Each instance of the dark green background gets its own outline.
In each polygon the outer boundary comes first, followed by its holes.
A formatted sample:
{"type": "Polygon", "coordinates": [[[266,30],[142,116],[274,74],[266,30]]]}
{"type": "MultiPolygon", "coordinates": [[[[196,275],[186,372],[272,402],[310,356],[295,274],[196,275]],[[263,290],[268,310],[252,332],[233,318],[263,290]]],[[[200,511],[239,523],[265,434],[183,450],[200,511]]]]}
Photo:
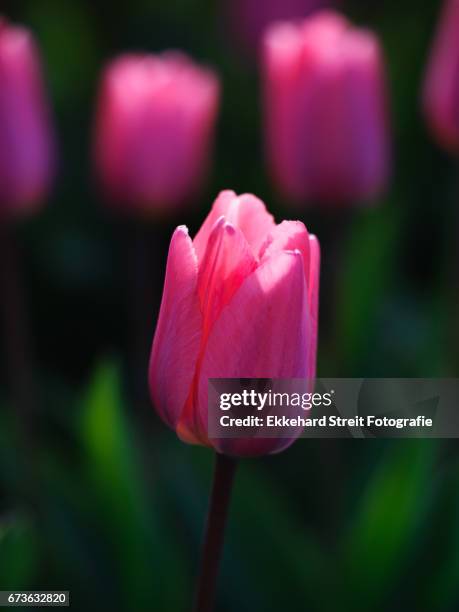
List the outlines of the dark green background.
{"type": "MultiPolygon", "coordinates": [[[[42,50],[56,118],[60,149],[60,167],[53,195],[40,215],[16,228],[22,249],[38,383],[33,450],[25,453],[15,412],[8,401],[4,354],[1,361],[0,414],[0,589],[70,589],[74,610],[183,610],[189,608],[210,481],[212,452],[183,445],[143,401],[143,389],[133,397],[129,363],[133,293],[129,275],[131,235],[137,230],[114,218],[104,206],[92,179],[90,148],[93,111],[98,76],[105,61],[122,50],[180,48],[219,70],[224,88],[213,175],[195,208],[144,228],[151,262],[148,334],[151,340],[160,296],[168,237],[175,225],[186,222],[195,233],[220,188],[254,192],[264,199],[277,218],[301,218],[321,240],[323,256],[319,374],[323,376],[455,376],[458,368],[457,300],[458,274],[457,233],[458,165],[432,142],[420,112],[420,88],[439,3],[434,1],[343,2],[344,11],[358,23],[373,27],[381,37],[388,62],[394,137],[394,174],[389,190],[376,206],[332,212],[315,207],[294,211],[272,189],[263,164],[258,78],[254,64],[243,59],[231,43],[219,1],[141,0],[106,2],[67,0],[9,1],[2,10],[12,20],[25,23],[34,31],[42,50]]],[[[242,463],[238,474],[221,578],[219,610],[395,610],[455,610],[459,605],[459,467],[456,443],[436,441],[300,441],[282,455],[242,463]]],[[[136,377],[145,380],[145,362],[136,377]]]]}

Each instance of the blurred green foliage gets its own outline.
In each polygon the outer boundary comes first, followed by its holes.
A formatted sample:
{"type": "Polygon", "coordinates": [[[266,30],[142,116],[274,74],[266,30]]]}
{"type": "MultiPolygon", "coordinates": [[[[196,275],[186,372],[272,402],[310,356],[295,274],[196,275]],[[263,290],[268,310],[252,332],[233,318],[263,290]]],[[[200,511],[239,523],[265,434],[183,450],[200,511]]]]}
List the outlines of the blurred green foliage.
{"type": "MultiPolygon", "coordinates": [[[[21,452],[20,433],[8,402],[3,374],[0,392],[0,589],[70,589],[74,610],[185,610],[190,604],[213,462],[209,450],[185,446],[128,392],[126,360],[130,342],[125,229],[105,211],[92,179],[90,148],[94,97],[101,68],[110,57],[125,50],[179,47],[217,68],[223,81],[223,100],[212,179],[196,207],[147,231],[157,248],[152,284],[155,300],[149,332],[152,336],[162,283],[166,243],[174,225],[186,221],[194,233],[220,188],[251,191],[262,197],[278,218],[299,216],[322,241],[323,264],[319,372],[321,376],[444,376],[457,374],[457,353],[450,320],[456,316],[457,168],[430,140],[419,110],[419,91],[439,3],[435,0],[369,2],[342,0],[345,11],[358,22],[374,28],[381,37],[388,61],[394,136],[394,174],[390,189],[376,206],[335,215],[313,208],[293,211],[272,189],[263,164],[259,80],[255,67],[233,48],[217,2],[176,0],[6,0],[2,11],[33,29],[41,46],[56,117],[60,143],[60,173],[51,201],[41,214],[20,228],[39,379],[39,400],[33,460],[21,452]],[[345,229],[337,246],[336,237],[345,216],[345,229]]],[[[459,467],[456,444],[425,441],[310,441],[301,441],[284,454],[240,465],[221,577],[219,610],[372,610],[457,611],[459,602],[459,467]]]]}

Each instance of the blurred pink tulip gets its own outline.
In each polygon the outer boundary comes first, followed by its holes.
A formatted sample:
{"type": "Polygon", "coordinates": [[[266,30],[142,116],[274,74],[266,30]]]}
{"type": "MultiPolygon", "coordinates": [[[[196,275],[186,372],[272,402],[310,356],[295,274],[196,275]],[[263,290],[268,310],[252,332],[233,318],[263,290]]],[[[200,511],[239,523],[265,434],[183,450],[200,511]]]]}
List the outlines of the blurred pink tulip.
{"type": "Polygon", "coordinates": [[[300,19],[304,18],[316,10],[337,4],[341,0],[262,0],[226,0],[227,16],[230,26],[232,38],[247,51],[252,54],[258,52],[264,31],[273,21],[300,19]]]}
{"type": "Polygon", "coordinates": [[[295,202],[302,203],[310,200],[336,204],[365,201],[377,197],[385,186],[389,175],[390,155],[388,117],[383,60],[378,40],[371,32],[354,28],[345,18],[335,12],[320,12],[300,24],[282,23],[272,26],[265,36],[263,64],[265,86],[264,93],[266,142],[268,163],[274,179],[283,195],[295,202]]]}
{"type": "Polygon", "coordinates": [[[233,439],[209,440],[207,434],[207,384],[209,378],[315,378],[320,255],[318,242],[299,221],[285,221],[277,226],[261,200],[247,194],[238,197],[233,191],[224,191],[217,198],[210,213],[195,238],[191,241],[186,227],[178,227],[173,235],[169,252],[163,298],[150,360],[149,380],[152,399],[161,417],[185,441],[214,447],[217,451],[232,455],[251,456],[279,452],[294,440],[266,439],[233,439]]]}
{"type": "Polygon", "coordinates": [[[219,99],[219,84],[215,73],[198,66],[182,53],[168,52],[160,55],[124,55],[112,62],[104,72],[100,89],[95,132],[95,162],[101,184],[109,201],[124,208],[128,212],[150,215],[177,207],[196,196],[205,178],[209,163],[219,99]]]}
{"type": "Polygon", "coordinates": [[[11,25],[0,17],[0,220],[27,214],[37,207],[47,193],[54,173],[54,134],[51,126],[50,111],[43,82],[38,50],[30,33],[24,28],[11,25]]]}
{"type": "Polygon", "coordinates": [[[454,153],[459,153],[459,0],[447,0],[444,4],[443,11],[438,26],[424,85],[423,102],[425,115],[439,143],[448,150],[454,153]]]}

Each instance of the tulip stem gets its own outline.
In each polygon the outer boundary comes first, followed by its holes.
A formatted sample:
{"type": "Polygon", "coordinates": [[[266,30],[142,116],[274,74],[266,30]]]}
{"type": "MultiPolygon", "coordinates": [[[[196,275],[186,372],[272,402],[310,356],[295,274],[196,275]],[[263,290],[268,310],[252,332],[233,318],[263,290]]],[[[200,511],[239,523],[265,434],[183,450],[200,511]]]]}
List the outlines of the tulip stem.
{"type": "Polygon", "coordinates": [[[225,528],[227,521],[232,489],[237,461],[227,456],[216,453],[216,458],[213,483],[206,525],[197,589],[194,612],[209,612],[213,611],[220,561],[222,556],[225,528]]]}

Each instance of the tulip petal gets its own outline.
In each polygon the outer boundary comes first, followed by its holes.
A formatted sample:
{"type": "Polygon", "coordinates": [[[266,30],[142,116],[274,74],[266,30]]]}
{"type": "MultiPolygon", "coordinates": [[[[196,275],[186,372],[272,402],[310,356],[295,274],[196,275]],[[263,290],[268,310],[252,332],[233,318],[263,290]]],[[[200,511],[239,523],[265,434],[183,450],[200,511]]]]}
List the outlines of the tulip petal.
{"type": "Polygon", "coordinates": [[[0,16],[0,190],[1,194],[0,215],[14,213],[29,212],[40,204],[53,179],[55,167],[55,144],[50,111],[44,86],[38,49],[30,33],[24,28],[11,25],[0,16]]]}
{"type": "Polygon", "coordinates": [[[265,38],[263,67],[267,156],[271,172],[278,186],[287,197],[299,203],[318,200],[335,205],[346,202],[365,201],[378,195],[386,183],[390,168],[390,149],[384,66],[379,41],[372,33],[352,26],[346,19],[334,12],[322,12],[297,25],[280,23],[272,25],[265,38]]]}
{"type": "Polygon", "coordinates": [[[223,307],[228,303],[247,276],[255,269],[257,262],[252,254],[245,238],[241,231],[227,222],[224,217],[220,217],[210,234],[205,254],[198,272],[198,293],[200,298],[201,308],[204,318],[204,335],[205,337],[219,315],[223,307]]]}
{"type": "Polygon", "coordinates": [[[237,196],[235,192],[231,190],[224,190],[219,194],[214,203],[210,212],[204,221],[194,239],[193,243],[199,263],[204,256],[204,255],[209,237],[217,221],[221,216],[225,216],[232,200],[237,199],[237,196]]]}
{"type": "Polygon", "coordinates": [[[306,272],[306,280],[308,283],[310,252],[310,244],[308,231],[303,223],[299,221],[283,221],[272,230],[261,249],[260,254],[260,258],[262,261],[271,256],[276,252],[290,250],[298,250],[302,253],[305,272],[306,272]]]}
{"type": "Polygon", "coordinates": [[[149,368],[149,382],[152,399],[159,413],[165,422],[174,429],[189,395],[201,342],[202,322],[197,287],[198,274],[196,256],[186,227],[181,226],[176,229],[172,238],[168,258],[163,297],[153,345],[149,368]]]}
{"type": "Polygon", "coordinates": [[[124,206],[126,211],[147,214],[157,211],[168,211],[193,199],[201,187],[209,166],[209,160],[219,102],[219,82],[214,73],[197,65],[183,53],[170,52],[156,55],[132,53],[123,54],[108,65],[103,74],[99,93],[95,127],[94,157],[100,181],[112,204],[124,206]]]}
{"type": "Polygon", "coordinates": [[[459,23],[459,2],[455,0],[450,0],[444,2],[437,28],[425,79],[423,94],[423,102],[424,112],[439,143],[456,155],[459,151],[459,124],[458,115],[459,81],[458,63],[459,57],[459,39],[458,35],[459,23]]]}
{"type": "Polygon", "coordinates": [[[303,257],[311,323],[311,333],[308,339],[308,353],[310,360],[307,378],[315,379],[316,363],[317,340],[320,258],[320,246],[316,236],[308,234],[307,229],[301,221],[283,221],[270,234],[260,253],[261,260],[264,261],[275,253],[284,250],[299,250],[303,257]]]}
{"type": "MultiPolygon", "coordinates": [[[[263,263],[247,278],[216,322],[210,334],[199,374],[199,380],[195,389],[195,405],[202,427],[207,431],[207,386],[209,378],[303,378],[307,376],[309,356],[306,349],[310,332],[303,260],[300,251],[278,253],[263,263]]],[[[270,453],[286,441],[273,439],[270,453]]]]}
{"type": "Polygon", "coordinates": [[[308,295],[310,318],[311,323],[308,356],[309,361],[307,377],[312,380],[316,375],[316,363],[317,355],[318,333],[319,305],[320,269],[320,245],[316,236],[310,234],[309,238],[310,246],[310,259],[308,285],[308,295]]]}
{"type": "Polygon", "coordinates": [[[275,24],[268,29],[264,41],[263,51],[264,57],[263,65],[264,97],[265,111],[264,115],[267,161],[276,184],[293,199],[302,199],[296,192],[297,176],[297,164],[291,154],[292,144],[296,139],[296,94],[298,81],[302,65],[302,45],[300,29],[293,23],[275,24]]]}
{"type": "Polygon", "coordinates": [[[340,89],[343,100],[347,100],[348,115],[347,117],[348,125],[354,128],[354,148],[350,149],[348,137],[342,144],[342,151],[348,150],[347,163],[342,166],[347,169],[348,183],[347,187],[350,194],[355,193],[355,199],[371,199],[377,196],[383,189],[388,180],[390,172],[390,146],[389,137],[388,106],[383,59],[379,43],[375,35],[364,32],[354,32],[353,37],[349,37],[342,51],[342,80],[340,89]]]}
{"type": "Polygon", "coordinates": [[[254,254],[258,253],[267,235],[275,228],[275,224],[273,216],[268,212],[263,201],[251,194],[243,194],[237,198],[237,201],[233,201],[227,213],[226,217],[229,222],[241,229],[254,254]]]}
{"type": "MultiPolygon", "coordinates": [[[[206,250],[198,274],[198,293],[203,317],[200,356],[198,360],[198,369],[204,353],[208,336],[214,324],[225,305],[229,303],[231,299],[243,282],[256,267],[257,263],[241,231],[227,222],[224,217],[219,217],[209,237],[206,250]]],[[[209,444],[206,431],[202,426],[194,407],[194,397],[190,397],[181,414],[177,428],[178,436],[185,441],[209,444]]]]}
{"type": "Polygon", "coordinates": [[[268,213],[265,205],[261,200],[250,194],[244,194],[238,197],[233,191],[223,191],[216,200],[211,211],[194,240],[194,244],[199,262],[202,260],[211,231],[219,217],[224,216],[227,221],[242,231],[254,254],[257,254],[268,233],[274,229],[275,223],[272,215],[268,213]]]}
{"type": "Polygon", "coordinates": [[[288,448],[299,436],[287,438],[278,438],[274,437],[266,438],[249,437],[243,438],[223,438],[211,440],[213,446],[217,452],[227,455],[237,457],[253,458],[263,456],[269,454],[276,454],[288,448]]]}

